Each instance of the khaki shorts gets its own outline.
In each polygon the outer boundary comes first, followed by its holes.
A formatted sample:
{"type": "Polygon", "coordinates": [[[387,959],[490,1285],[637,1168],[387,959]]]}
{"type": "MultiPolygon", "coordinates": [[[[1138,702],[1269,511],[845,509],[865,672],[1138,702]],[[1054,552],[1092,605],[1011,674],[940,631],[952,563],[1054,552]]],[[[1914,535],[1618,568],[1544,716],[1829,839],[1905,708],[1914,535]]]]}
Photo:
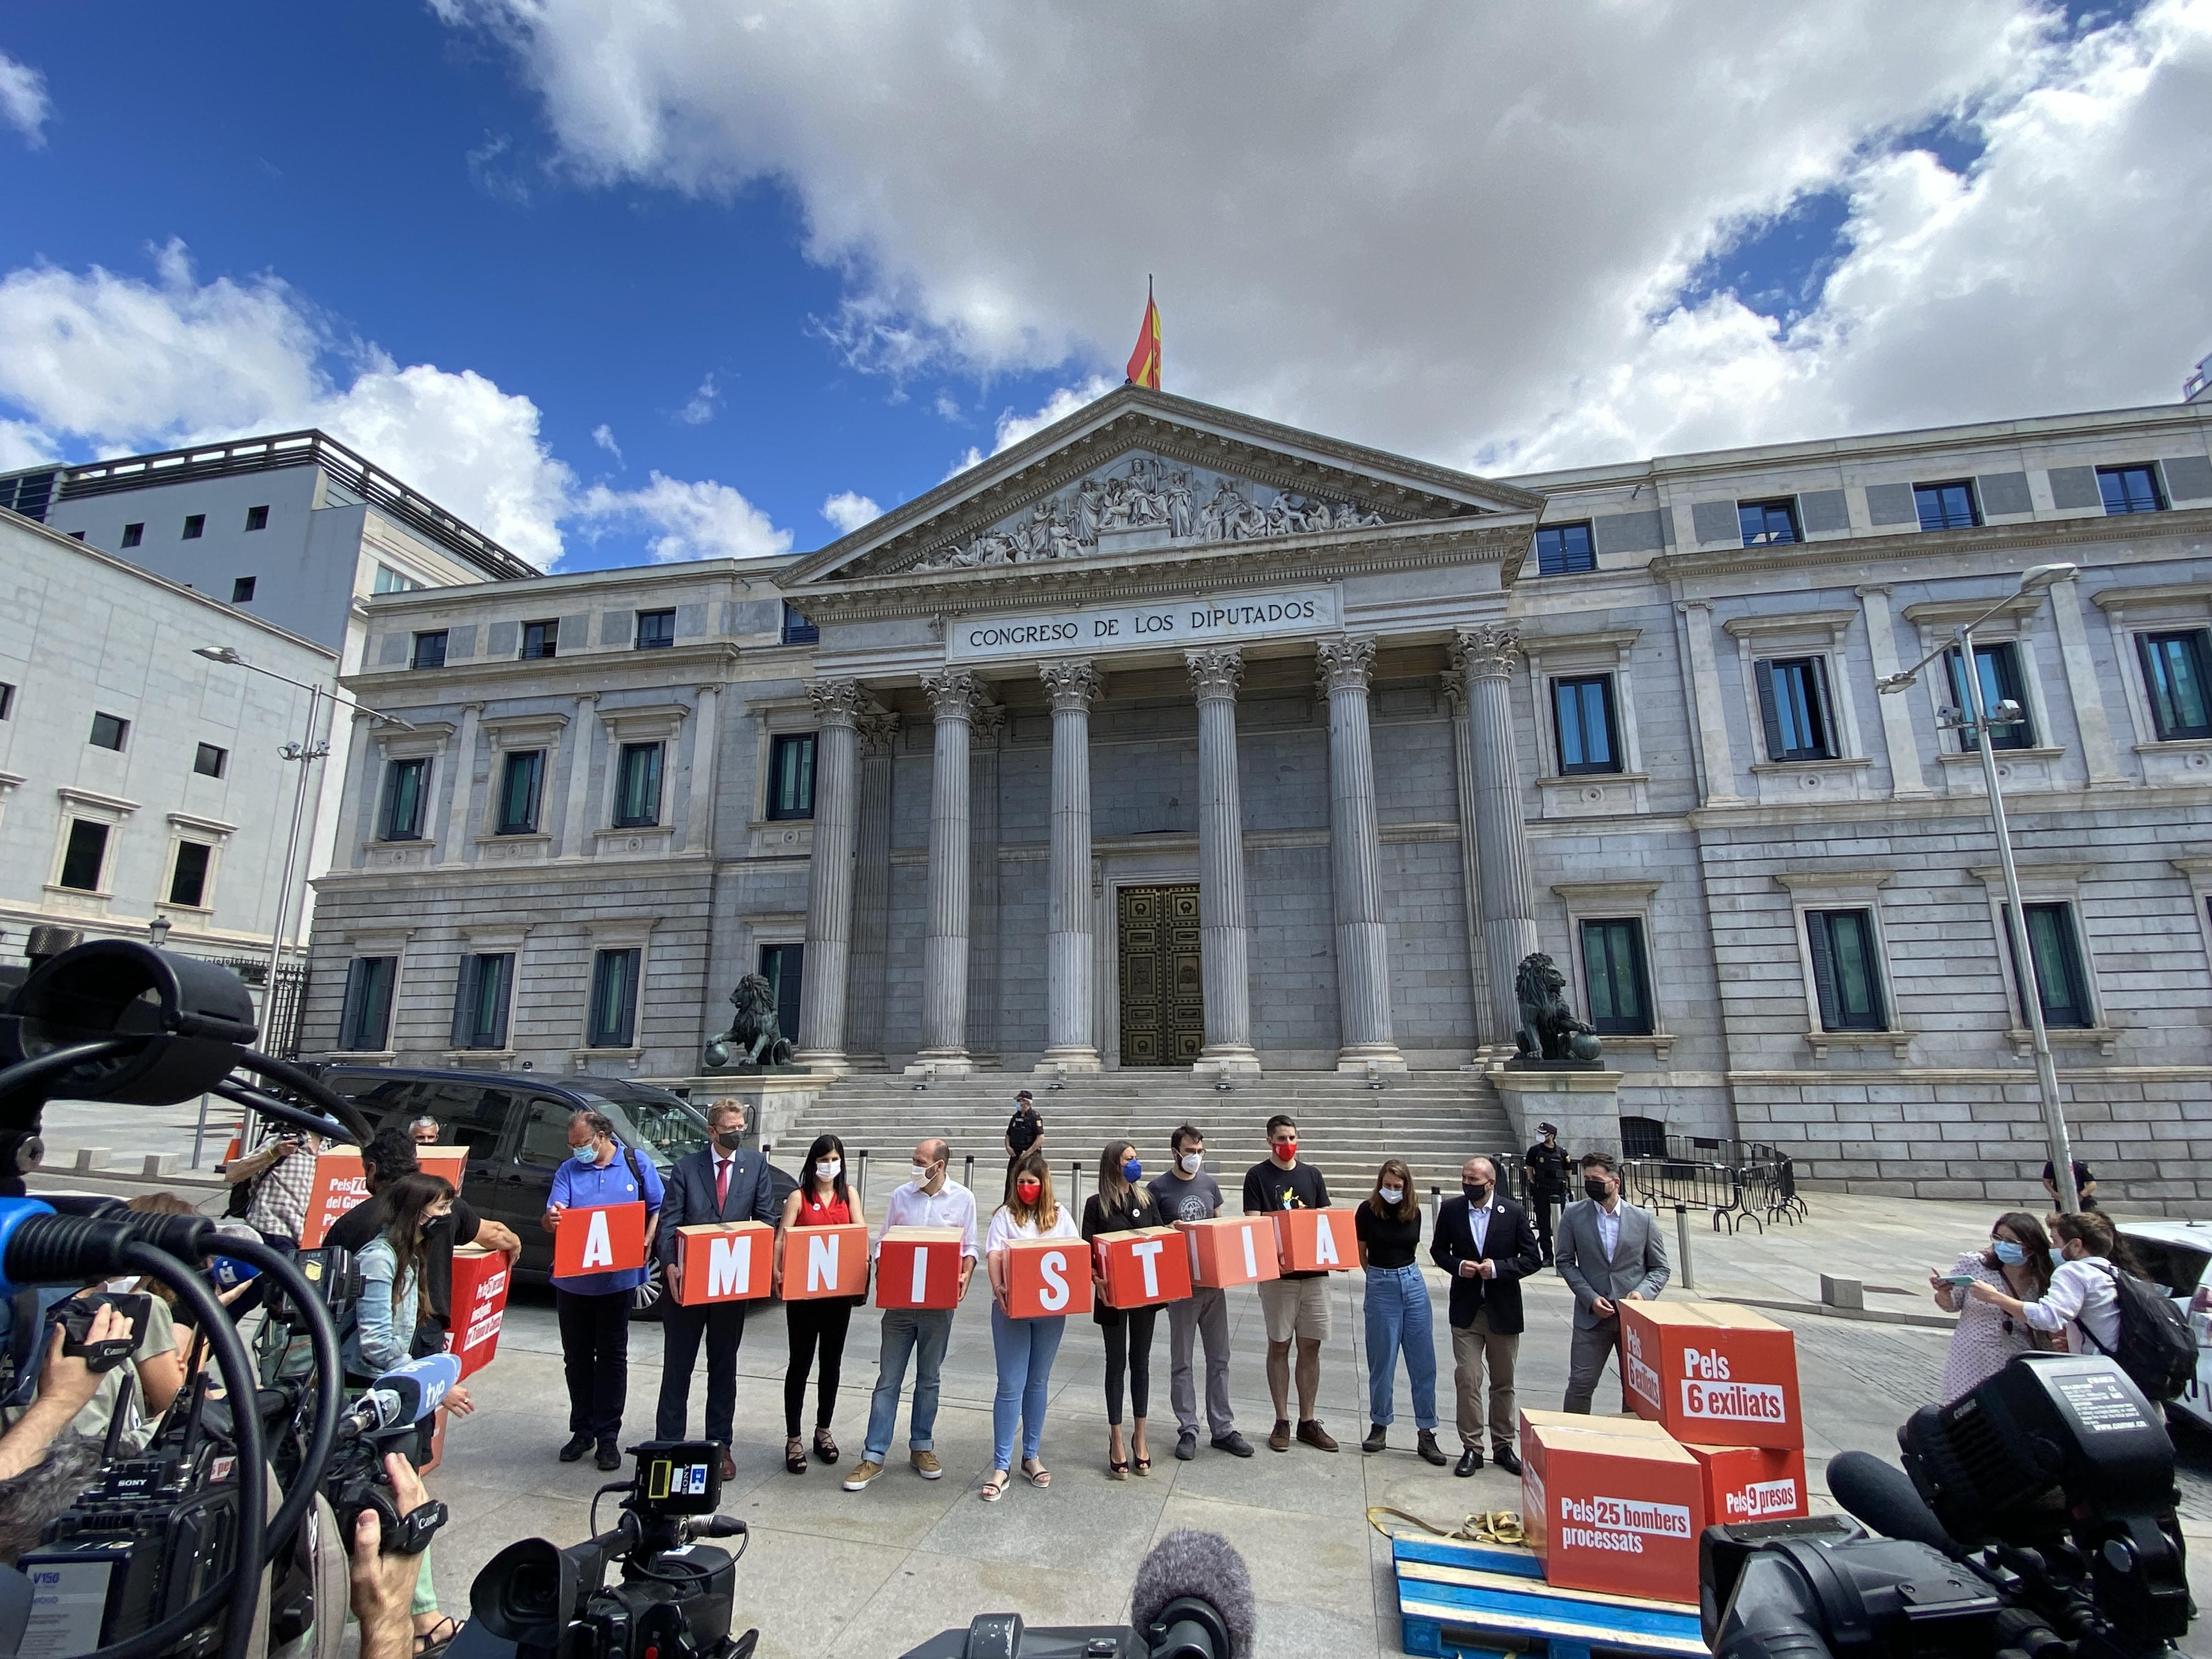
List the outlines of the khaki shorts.
{"type": "Polygon", "coordinates": [[[1261,1281],[1257,1286],[1263,1312],[1267,1337],[1272,1344],[1299,1340],[1326,1341],[1330,1334],[1331,1293],[1328,1276],[1322,1273],[1310,1278],[1261,1281]]]}

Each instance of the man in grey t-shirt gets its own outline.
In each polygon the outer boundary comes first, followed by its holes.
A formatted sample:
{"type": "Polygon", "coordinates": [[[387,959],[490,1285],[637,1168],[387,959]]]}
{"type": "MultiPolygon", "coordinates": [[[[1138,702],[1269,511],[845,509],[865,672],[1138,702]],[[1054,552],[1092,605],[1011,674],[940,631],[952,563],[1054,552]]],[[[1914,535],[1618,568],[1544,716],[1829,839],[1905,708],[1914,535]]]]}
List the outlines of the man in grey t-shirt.
{"type": "MultiPolygon", "coordinates": [[[[1195,1340],[1202,1338],[1206,1364],[1206,1409],[1212,1446],[1242,1458],[1253,1455],[1253,1447],[1235,1428],[1227,1389],[1229,1336],[1224,1291],[1194,1285],[1190,1297],[1168,1304],[1171,1360],[1170,1399],[1179,1427],[1176,1456],[1186,1462],[1194,1458],[1199,1424],[1192,1367],[1195,1340]]],[[[1186,1123],[1170,1136],[1174,1158],[1170,1169],[1147,1185],[1166,1222],[1206,1219],[1219,1215],[1224,1197],[1213,1177],[1203,1172],[1204,1138],[1201,1130],[1186,1123]]]]}

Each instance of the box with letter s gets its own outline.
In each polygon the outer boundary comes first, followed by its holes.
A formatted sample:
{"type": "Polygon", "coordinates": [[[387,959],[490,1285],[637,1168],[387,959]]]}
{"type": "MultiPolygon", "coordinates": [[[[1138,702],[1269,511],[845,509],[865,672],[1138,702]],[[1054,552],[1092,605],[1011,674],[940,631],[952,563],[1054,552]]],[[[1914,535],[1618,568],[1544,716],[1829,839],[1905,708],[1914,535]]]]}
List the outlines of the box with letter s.
{"type": "Polygon", "coordinates": [[[1711,1302],[1621,1302],[1621,1365],[1630,1405],[1638,1415],[1663,1425],[1680,1441],[1705,1444],[1796,1449],[1805,1445],[1792,1330],[1747,1308],[1711,1302]]]}
{"type": "Polygon", "coordinates": [[[1080,1238],[1054,1237],[1036,1239],[1014,1239],[1007,1247],[1006,1274],[1008,1313],[1014,1318],[1029,1318],[1091,1312],[1093,1305],[1090,1247],[1080,1238]]]}

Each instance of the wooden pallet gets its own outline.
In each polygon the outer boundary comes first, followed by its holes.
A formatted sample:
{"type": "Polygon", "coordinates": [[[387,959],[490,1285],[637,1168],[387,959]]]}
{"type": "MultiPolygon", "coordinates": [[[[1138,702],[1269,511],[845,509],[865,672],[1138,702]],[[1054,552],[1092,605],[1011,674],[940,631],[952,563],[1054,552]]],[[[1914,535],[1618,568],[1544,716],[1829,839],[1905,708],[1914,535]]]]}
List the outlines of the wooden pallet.
{"type": "Polygon", "coordinates": [[[1432,1659],[1493,1659],[1506,1654],[1543,1655],[1547,1659],[1593,1659],[1594,1656],[1652,1656],[1661,1659],[1706,1659],[1698,1611],[1682,1604],[1556,1588],[1543,1582],[1540,1565],[1530,1551],[1399,1535],[1393,1541],[1404,1652],[1432,1659]]]}

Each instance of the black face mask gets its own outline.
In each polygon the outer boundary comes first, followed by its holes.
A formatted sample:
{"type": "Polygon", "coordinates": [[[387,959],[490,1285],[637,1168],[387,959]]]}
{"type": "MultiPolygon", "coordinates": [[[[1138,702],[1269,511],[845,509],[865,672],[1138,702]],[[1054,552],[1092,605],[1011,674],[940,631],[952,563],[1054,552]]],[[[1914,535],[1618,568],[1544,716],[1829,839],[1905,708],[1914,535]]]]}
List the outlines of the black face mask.
{"type": "Polygon", "coordinates": [[[1472,1205],[1486,1206],[1489,1200],[1491,1191],[1491,1187],[1464,1182],[1462,1188],[1472,1205]]]}
{"type": "Polygon", "coordinates": [[[1592,1200],[1602,1202],[1607,1195],[1607,1186],[1604,1181],[1595,1178],[1589,1178],[1584,1181],[1583,1185],[1586,1194],[1592,1200]]]}

